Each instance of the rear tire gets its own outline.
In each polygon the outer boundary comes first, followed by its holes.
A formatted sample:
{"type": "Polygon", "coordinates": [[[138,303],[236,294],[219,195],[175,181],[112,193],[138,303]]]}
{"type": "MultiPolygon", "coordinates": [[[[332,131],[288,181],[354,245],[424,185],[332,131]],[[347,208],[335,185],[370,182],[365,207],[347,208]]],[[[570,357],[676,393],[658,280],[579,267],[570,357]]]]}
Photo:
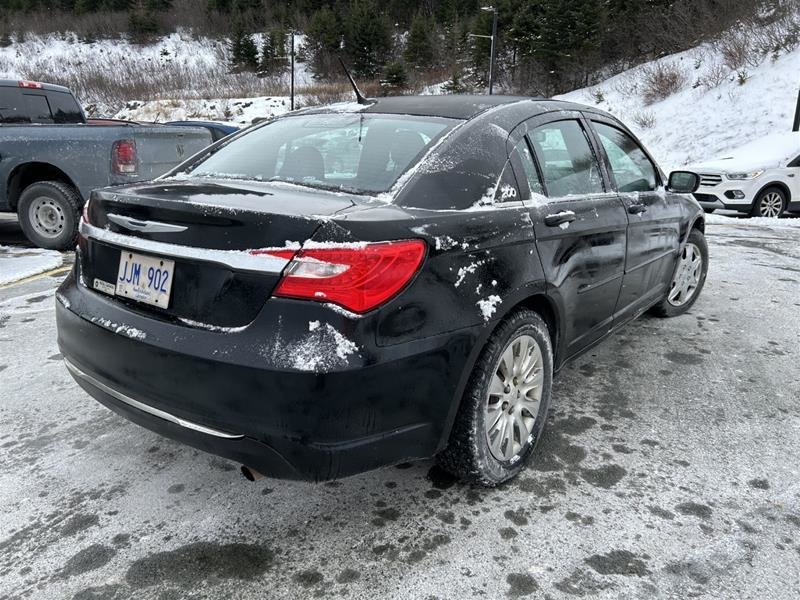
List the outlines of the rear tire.
{"type": "Polygon", "coordinates": [[[676,266],[667,294],[662,301],[651,309],[652,313],[660,317],[674,317],[686,313],[695,303],[703,289],[708,269],[708,247],[703,233],[697,229],[693,229],[690,234],[676,266]]]}
{"type": "Polygon", "coordinates": [[[531,310],[523,309],[514,312],[501,322],[489,338],[476,363],[467,386],[446,449],[436,458],[442,468],[465,481],[493,487],[516,476],[523,470],[543,431],[550,401],[553,372],[553,352],[548,327],[541,317],[531,310]]]}
{"type": "Polygon", "coordinates": [[[77,238],[77,233],[82,201],[76,189],[69,185],[59,181],[45,181],[29,185],[21,194],[17,210],[20,225],[27,238],[38,247],[56,250],[65,250],[74,248],[77,238]]]}
{"type": "Polygon", "coordinates": [[[780,218],[786,210],[788,202],[785,192],[781,189],[777,187],[771,187],[762,191],[757,197],[753,204],[750,215],[752,217],[780,218]]]}

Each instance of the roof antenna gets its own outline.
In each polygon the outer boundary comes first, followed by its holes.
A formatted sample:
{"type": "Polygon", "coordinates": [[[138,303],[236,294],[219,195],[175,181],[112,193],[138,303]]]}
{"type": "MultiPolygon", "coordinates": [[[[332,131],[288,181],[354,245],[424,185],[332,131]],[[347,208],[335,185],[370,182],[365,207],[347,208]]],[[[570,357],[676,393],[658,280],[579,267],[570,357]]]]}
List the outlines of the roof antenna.
{"type": "Polygon", "coordinates": [[[336,55],[351,85],[356,96],[356,100],[358,104],[371,104],[361,93],[354,79],[349,71],[340,55],[336,55]]]}

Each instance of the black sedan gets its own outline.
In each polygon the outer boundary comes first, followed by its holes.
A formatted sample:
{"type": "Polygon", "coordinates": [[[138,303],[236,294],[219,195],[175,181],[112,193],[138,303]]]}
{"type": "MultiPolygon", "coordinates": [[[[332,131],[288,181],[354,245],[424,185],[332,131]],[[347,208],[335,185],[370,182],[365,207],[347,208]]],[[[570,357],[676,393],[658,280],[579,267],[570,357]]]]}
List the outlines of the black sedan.
{"type": "Polygon", "coordinates": [[[687,312],[703,289],[708,263],[702,208],[689,196],[699,185],[695,174],[676,171],[668,180],[629,130],[611,115],[581,105],[525,98],[447,96],[386,98],[378,101],[289,114],[227,138],[155,182],[94,192],[83,216],[75,267],[56,295],[59,344],[73,378],[94,398],[140,425],[242,464],[245,475],[326,480],[416,458],[436,456],[443,467],[464,479],[494,486],[522,471],[543,431],[555,371],[648,309],[667,317],[687,312]]]}

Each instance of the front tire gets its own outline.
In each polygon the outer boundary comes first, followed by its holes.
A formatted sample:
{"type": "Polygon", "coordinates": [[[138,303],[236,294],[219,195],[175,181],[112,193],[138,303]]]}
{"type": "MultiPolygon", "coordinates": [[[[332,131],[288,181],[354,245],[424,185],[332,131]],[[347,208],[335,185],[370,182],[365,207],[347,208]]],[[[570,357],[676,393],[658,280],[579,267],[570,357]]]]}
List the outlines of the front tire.
{"type": "Polygon", "coordinates": [[[80,211],[82,202],[80,196],[75,188],[59,181],[45,181],[29,185],[21,194],[17,210],[20,225],[27,238],[38,247],[56,250],[65,250],[73,248],[76,242],[80,211]]]}
{"type": "Polygon", "coordinates": [[[788,203],[787,197],[783,190],[777,187],[772,187],[764,190],[759,194],[753,204],[750,217],[780,218],[784,213],[787,207],[788,203]]]}
{"type": "Polygon", "coordinates": [[[462,480],[492,487],[517,476],[524,468],[543,432],[550,400],[553,372],[553,350],[547,325],[538,314],[530,310],[523,309],[514,312],[503,320],[487,341],[473,370],[453,426],[448,446],[437,458],[440,466],[462,480]]]}
{"type": "Polygon", "coordinates": [[[697,229],[693,229],[690,234],[678,260],[666,297],[658,304],[653,307],[652,311],[656,316],[665,317],[674,317],[685,313],[691,308],[698,298],[704,286],[708,269],[708,247],[703,233],[697,229]]]}

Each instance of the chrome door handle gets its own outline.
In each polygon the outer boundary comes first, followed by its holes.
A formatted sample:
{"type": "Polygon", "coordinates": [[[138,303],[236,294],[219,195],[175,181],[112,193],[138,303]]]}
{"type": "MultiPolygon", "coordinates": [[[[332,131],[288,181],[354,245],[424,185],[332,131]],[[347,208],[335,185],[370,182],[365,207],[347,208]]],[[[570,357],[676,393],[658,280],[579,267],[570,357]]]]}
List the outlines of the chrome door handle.
{"type": "Polygon", "coordinates": [[[640,204],[632,204],[628,206],[628,212],[631,214],[641,214],[647,211],[647,206],[643,204],[640,204]]]}

